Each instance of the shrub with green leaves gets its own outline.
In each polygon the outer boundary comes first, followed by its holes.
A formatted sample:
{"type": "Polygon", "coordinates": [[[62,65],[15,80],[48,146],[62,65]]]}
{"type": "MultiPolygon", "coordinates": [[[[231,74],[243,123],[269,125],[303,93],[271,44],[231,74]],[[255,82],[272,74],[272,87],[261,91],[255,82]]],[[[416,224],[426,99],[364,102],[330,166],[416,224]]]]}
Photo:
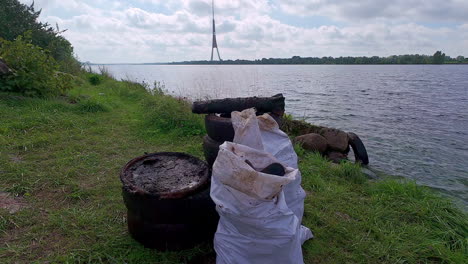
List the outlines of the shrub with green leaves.
{"type": "Polygon", "coordinates": [[[98,85],[100,84],[102,80],[102,76],[98,74],[91,74],[88,78],[88,79],[90,83],[90,84],[94,85],[98,85]]]}
{"type": "Polygon", "coordinates": [[[0,80],[0,91],[7,91],[20,93],[29,96],[37,96],[42,97],[55,96],[63,93],[67,90],[71,88],[72,77],[67,74],[58,72],[58,65],[54,58],[49,55],[47,51],[31,43],[31,34],[27,33],[23,36],[19,36],[13,41],[9,41],[0,39],[0,55],[6,62],[9,67],[13,70],[13,74],[8,75],[0,80]]]}
{"type": "Polygon", "coordinates": [[[49,51],[51,56],[57,61],[60,71],[76,75],[80,74],[81,70],[81,65],[74,56],[73,52],[73,48],[70,42],[60,35],[66,31],[59,28],[57,23],[54,28],[46,22],[42,22],[38,19],[42,10],[36,11],[34,5],[34,0],[30,5],[24,4],[17,0],[0,0],[0,37],[9,41],[14,41],[20,35],[22,35],[29,31],[32,37],[31,43],[49,51]]]}

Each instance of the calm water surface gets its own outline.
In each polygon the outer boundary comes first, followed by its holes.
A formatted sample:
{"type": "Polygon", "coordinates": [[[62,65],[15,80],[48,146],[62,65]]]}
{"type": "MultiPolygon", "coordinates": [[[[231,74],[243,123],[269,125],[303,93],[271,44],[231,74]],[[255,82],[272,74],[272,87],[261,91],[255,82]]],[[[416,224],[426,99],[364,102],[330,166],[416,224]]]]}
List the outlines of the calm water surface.
{"type": "Polygon", "coordinates": [[[217,66],[117,65],[106,66],[115,77],[149,82],[160,81],[169,93],[194,99],[253,96],[270,96],[282,92],[286,98],[286,111],[297,118],[303,118],[311,123],[355,132],[361,137],[369,153],[371,167],[391,174],[404,176],[415,180],[420,184],[432,187],[456,198],[464,208],[468,207],[468,65],[364,65],[304,65],[247,65],[235,66],[221,65],[217,66]]]}

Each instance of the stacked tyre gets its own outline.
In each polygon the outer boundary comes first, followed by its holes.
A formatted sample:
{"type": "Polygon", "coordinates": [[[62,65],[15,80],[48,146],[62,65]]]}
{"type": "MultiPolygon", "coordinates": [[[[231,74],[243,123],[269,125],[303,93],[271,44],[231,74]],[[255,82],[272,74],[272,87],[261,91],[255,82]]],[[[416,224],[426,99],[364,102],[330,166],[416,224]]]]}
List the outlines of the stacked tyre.
{"type": "Polygon", "coordinates": [[[214,162],[216,159],[219,150],[219,146],[226,141],[233,141],[234,137],[234,130],[232,125],[231,118],[227,117],[218,116],[214,114],[209,114],[205,116],[205,125],[207,133],[203,139],[203,149],[205,158],[209,166],[212,167],[214,162]]]}
{"type": "MultiPolygon", "coordinates": [[[[210,169],[206,163],[188,154],[171,152],[161,152],[146,155],[136,158],[127,163],[121,172],[120,177],[123,184],[123,199],[127,209],[127,218],[128,230],[132,237],[146,247],[161,250],[178,250],[192,247],[202,242],[210,242],[213,238],[219,217],[215,210],[215,206],[209,195],[209,189],[210,169]],[[149,160],[156,160],[166,156],[171,156],[186,160],[203,168],[197,172],[200,181],[195,184],[177,192],[155,193],[149,192],[134,183],[131,178],[135,171],[134,167],[149,160]]],[[[183,174],[192,173],[188,171],[183,174]]]]}
{"type": "MultiPolygon", "coordinates": [[[[230,117],[221,115],[220,117],[215,114],[209,114],[205,116],[205,125],[207,133],[203,139],[203,148],[205,159],[211,168],[217,156],[219,150],[219,146],[226,141],[233,141],[235,132],[230,117]]],[[[274,113],[269,113],[272,118],[279,124],[281,124],[282,118],[274,113]]],[[[257,116],[258,115],[262,114],[257,112],[257,116]]]]}

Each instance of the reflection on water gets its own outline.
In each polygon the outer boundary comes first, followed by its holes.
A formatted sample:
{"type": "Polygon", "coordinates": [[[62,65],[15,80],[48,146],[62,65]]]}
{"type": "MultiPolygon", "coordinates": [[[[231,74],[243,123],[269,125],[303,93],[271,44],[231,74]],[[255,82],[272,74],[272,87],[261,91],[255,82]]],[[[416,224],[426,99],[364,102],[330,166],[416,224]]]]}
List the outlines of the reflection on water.
{"type": "Polygon", "coordinates": [[[160,81],[171,94],[195,99],[252,96],[270,96],[282,92],[286,98],[286,111],[297,118],[303,118],[311,123],[337,128],[358,133],[368,149],[371,166],[391,174],[401,175],[414,179],[419,183],[439,189],[462,200],[467,207],[468,200],[468,66],[460,65],[364,65],[249,65],[233,66],[223,65],[203,66],[193,65],[187,66],[147,65],[112,65],[106,67],[118,78],[130,78],[134,80],[147,82],[160,81]]]}

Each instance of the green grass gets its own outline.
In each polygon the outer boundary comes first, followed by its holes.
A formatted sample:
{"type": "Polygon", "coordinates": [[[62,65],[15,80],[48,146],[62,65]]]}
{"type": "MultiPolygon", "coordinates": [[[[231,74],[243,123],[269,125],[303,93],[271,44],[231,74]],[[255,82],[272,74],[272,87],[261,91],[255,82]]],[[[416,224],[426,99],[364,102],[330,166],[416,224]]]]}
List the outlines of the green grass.
{"type": "Polygon", "coordinates": [[[468,235],[468,222],[465,214],[454,207],[451,201],[442,198],[431,190],[417,185],[413,182],[397,180],[390,178],[375,182],[364,179],[358,165],[347,163],[336,165],[324,162],[320,155],[310,154],[303,157],[300,166],[303,176],[303,187],[309,194],[305,203],[305,215],[304,224],[312,228],[317,238],[304,244],[306,263],[465,263],[468,259],[467,241],[468,235]]]}
{"type": "MultiPolygon", "coordinates": [[[[97,86],[78,80],[68,96],[54,99],[38,99],[0,93],[0,191],[6,191],[24,198],[28,206],[14,215],[0,209],[0,263],[149,263],[183,263],[194,257],[212,251],[206,244],[190,250],[164,253],[146,249],[130,238],[126,228],[126,211],[121,196],[121,185],[118,175],[121,168],[127,161],[145,152],[168,151],[183,151],[202,158],[201,141],[204,133],[203,118],[190,113],[189,105],[177,99],[159,94],[151,95],[140,85],[129,82],[118,82],[104,76],[97,86]]],[[[468,228],[466,215],[432,191],[409,182],[390,180],[376,182],[367,180],[355,164],[332,165],[319,156],[296,148],[301,157],[300,165],[303,177],[303,186],[308,194],[305,204],[304,224],[313,230],[316,238],[304,244],[305,263],[466,263],[468,228]]]]}

